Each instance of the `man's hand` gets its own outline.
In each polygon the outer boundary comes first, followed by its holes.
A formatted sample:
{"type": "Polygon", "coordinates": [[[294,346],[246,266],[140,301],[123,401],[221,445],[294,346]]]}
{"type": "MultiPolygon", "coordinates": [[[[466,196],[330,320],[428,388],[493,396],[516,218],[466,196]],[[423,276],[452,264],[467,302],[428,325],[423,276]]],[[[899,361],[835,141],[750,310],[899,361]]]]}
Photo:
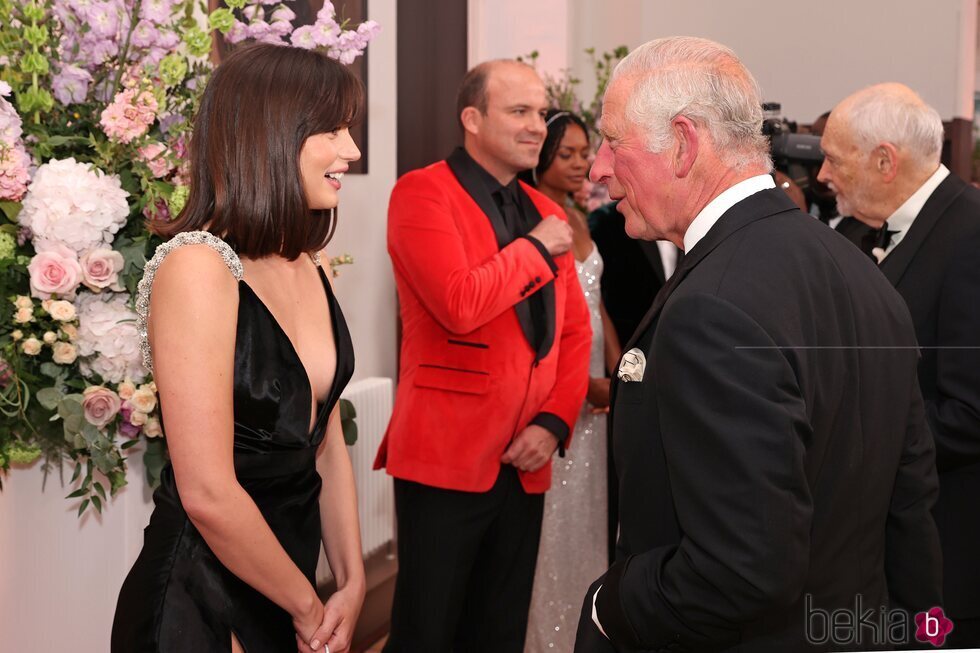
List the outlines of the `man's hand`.
{"type": "Polygon", "coordinates": [[[519,470],[529,472],[537,471],[547,463],[556,449],[558,444],[557,438],[549,431],[543,427],[536,425],[529,425],[515,437],[501,458],[501,462],[505,464],[511,464],[519,470]]]}
{"type": "Polygon", "coordinates": [[[528,235],[538,240],[552,256],[564,254],[572,248],[573,234],[571,226],[566,222],[553,215],[545,218],[532,229],[528,235]]]}

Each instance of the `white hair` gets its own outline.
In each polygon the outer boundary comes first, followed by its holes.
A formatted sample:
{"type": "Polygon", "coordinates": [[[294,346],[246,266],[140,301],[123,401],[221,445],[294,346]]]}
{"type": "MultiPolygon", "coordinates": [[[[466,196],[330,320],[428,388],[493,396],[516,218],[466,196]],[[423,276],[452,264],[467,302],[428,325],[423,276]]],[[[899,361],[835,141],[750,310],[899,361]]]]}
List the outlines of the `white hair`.
{"type": "Polygon", "coordinates": [[[852,97],[844,108],[845,117],[857,145],[868,153],[882,143],[889,143],[906,152],[912,160],[924,166],[936,166],[940,162],[944,132],[941,116],[909,88],[899,84],[880,84],[868,88],[852,97]]]}
{"type": "Polygon", "coordinates": [[[674,140],[670,121],[682,114],[708,133],[722,161],[735,170],[753,165],[772,170],[768,139],[762,133],[763,112],[759,85],[732,50],[713,41],[694,37],[669,37],[648,42],[634,50],[618,64],[612,75],[610,83],[620,77],[637,79],[625,107],[627,118],[646,132],[648,148],[655,153],[663,152],[674,140]]]}

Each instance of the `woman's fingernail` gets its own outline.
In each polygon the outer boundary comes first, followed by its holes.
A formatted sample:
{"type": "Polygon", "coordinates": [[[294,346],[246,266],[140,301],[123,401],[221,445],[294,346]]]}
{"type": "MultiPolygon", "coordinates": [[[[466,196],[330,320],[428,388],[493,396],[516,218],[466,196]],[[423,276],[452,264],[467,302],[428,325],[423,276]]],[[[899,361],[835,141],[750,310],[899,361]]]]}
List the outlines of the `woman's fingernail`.
{"type": "Polygon", "coordinates": [[[319,649],[320,648],[320,644],[319,640],[314,639],[311,643],[310,645],[313,650],[319,649]]]}

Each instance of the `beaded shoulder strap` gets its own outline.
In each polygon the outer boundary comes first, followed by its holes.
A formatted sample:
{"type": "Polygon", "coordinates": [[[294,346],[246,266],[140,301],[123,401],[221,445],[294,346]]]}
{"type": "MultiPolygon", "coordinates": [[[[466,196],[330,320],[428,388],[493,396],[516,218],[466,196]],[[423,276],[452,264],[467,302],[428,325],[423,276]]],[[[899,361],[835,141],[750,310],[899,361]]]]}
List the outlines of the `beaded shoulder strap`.
{"type": "Polygon", "coordinates": [[[137,324],[143,363],[147,370],[152,371],[152,355],[148,339],[147,326],[149,315],[149,303],[150,293],[157,270],[169,253],[182,246],[196,244],[205,244],[215,250],[222,258],[237,281],[244,277],[241,260],[227,243],[211,233],[203,231],[181,232],[158,247],[154,255],[144,268],[144,275],[138,285],[136,302],[137,324]]]}

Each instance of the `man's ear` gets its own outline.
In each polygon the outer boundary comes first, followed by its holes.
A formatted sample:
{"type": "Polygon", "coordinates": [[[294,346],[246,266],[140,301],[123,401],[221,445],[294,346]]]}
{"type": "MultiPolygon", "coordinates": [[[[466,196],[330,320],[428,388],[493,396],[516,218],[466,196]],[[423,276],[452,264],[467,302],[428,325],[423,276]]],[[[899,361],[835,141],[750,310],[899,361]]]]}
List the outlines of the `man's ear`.
{"type": "Polygon", "coordinates": [[[881,175],[882,179],[885,183],[891,183],[898,175],[900,164],[897,148],[891,143],[884,142],[875,147],[871,154],[875,170],[881,175]]]}
{"type": "Polygon", "coordinates": [[[460,118],[464,131],[473,134],[478,134],[483,120],[483,116],[477,107],[469,106],[463,109],[460,115],[460,118]]]}
{"type": "Polygon", "coordinates": [[[671,126],[674,136],[673,154],[674,172],[678,178],[684,178],[689,174],[697,158],[699,150],[699,136],[693,121],[683,115],[678,115],[671,122],[671,126]]]}

